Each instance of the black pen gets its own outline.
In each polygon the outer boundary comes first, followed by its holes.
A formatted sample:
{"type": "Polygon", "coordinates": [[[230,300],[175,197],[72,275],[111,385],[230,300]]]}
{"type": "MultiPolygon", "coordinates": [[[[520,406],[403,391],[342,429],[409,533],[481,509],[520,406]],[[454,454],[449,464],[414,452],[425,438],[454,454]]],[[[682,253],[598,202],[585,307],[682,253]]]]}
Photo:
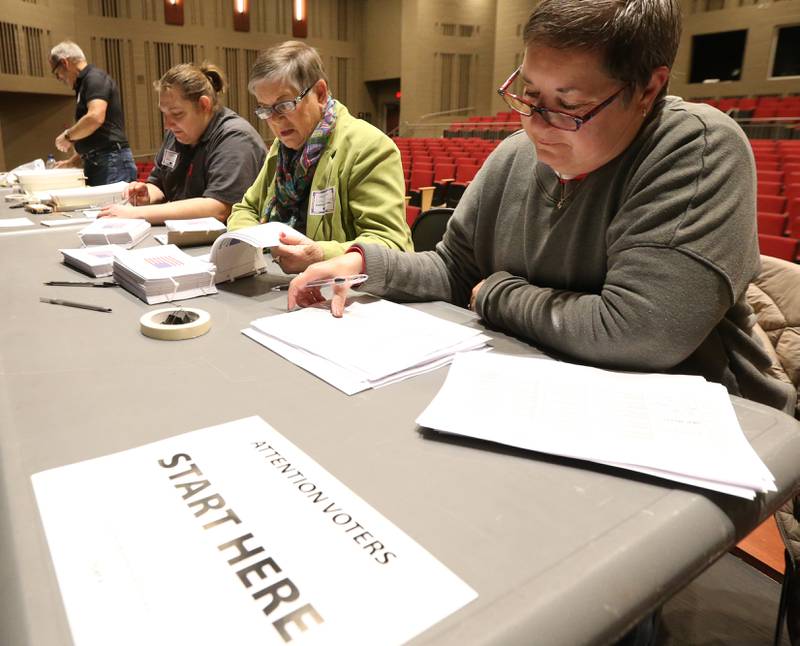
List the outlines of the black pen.
{"type": "Polygon", "coordinates": [[[111,308],[82,303],[60,299],[53,299],[42,297],[40,297],[40,302],[85,309],[102,312],[112,312],[111,308]]]}
{"type": "Polygon", "coordinates": [[[106,288],[107,287],[114,287],[118,286],[118,283],[111,281],[105,281],[97,283],[89,281],[48,281],[43,283],[44,285],[53,286],[75,286],[98,287],[106,288]]]}

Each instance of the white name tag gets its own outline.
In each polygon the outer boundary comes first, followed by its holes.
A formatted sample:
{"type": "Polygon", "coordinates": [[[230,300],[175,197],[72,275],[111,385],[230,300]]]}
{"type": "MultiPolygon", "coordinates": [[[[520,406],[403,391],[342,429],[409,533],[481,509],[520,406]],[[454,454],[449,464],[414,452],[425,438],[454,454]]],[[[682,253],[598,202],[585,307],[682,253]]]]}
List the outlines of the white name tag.
{"type": "Polygon", "coordinates": [[[322,215],[334,212],[335,187],[330,187],[320,191],[312,191],[311,196],[309,211],[309,215],[322,215]]]}
{"type": "Polygon", "coordinates": [[[162,161],[163,165],[164,165],[172,169],[174,169],[178,159],[178,153],[173,150],[165,150],[162,161]]]}

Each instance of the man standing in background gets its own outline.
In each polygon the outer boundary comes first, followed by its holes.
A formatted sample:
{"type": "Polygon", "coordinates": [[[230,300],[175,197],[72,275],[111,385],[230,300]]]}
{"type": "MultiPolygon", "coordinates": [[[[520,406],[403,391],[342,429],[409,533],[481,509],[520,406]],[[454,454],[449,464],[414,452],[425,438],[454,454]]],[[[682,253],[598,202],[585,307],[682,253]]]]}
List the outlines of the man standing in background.
{"type": "Polygon", "coordinates": [[[71,41],[64,41],[52,48],[49,58],[52,72],[59,81],[76,90],[76,122],[55,138],[55,145],[61,152],[68,152],[74,146],[74,154],[68,159],[57,163],[59,167],[79,167],[83,165],[88,185],[93,186],[122,181],[130,182],[136,178],[136,168],[131,151],[124,132],[124,120],[119,89],[115,81],[104,71],[88,63],[81,48],[71,41]]]}

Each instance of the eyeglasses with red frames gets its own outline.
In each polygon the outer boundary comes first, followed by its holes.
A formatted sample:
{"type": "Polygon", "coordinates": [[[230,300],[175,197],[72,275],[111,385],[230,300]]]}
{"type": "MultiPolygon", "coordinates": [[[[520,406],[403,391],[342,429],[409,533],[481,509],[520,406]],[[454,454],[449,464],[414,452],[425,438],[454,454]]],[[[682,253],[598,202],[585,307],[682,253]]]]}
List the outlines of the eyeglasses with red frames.
{"type": "Polygon", "coordinates": [[[497,90],[498,93],[512,110],[524,116],[531,116],[536,112],[550,125],[558,129],[576,132],[587,122],[593,118],[616,99],[629,85],[626,85],[584,115],[579,117],[537,106],[525,99],[507,90],[521,72],[520,66],[497,90]]]}

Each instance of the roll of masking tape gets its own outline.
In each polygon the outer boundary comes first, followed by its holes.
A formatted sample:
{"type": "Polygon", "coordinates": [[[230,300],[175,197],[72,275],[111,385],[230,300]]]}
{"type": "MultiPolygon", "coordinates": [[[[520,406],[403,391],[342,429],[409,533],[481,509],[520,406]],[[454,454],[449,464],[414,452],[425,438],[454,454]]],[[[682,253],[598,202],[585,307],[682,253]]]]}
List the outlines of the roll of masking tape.
{"type": "Polygon", "coordinates": [[[142,334],[149,337],[162,340],[183,340],[198,337],[209,331],[211,324],[211,318],[209,313],[203,310],[192,308],[181,308],[171,307],[152,311],[145,314],[140,318],[140,329],[142,334]]]}

